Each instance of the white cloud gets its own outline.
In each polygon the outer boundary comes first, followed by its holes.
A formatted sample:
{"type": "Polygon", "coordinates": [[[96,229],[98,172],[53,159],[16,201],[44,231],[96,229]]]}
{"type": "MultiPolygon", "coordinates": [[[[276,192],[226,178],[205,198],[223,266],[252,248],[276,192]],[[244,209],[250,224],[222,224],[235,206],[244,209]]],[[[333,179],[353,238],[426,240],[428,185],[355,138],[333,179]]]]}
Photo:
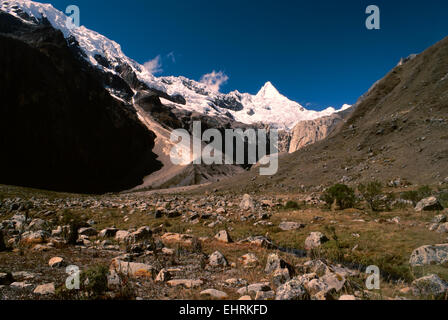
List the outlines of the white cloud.
{"type": "Polygon", "coordinates": [[[170,59],[171,59],[172,63],[176,63],[176,58],[174,52],[171,52],[167,54],[166,57],[170,59]]]}
{"type": "Polygon", "coordinates": [[[144,67],[149,73],[154,74],[160,73],[163,72],[161,58],[160,54],[153,59],[144,63],[144,67]]]}
{"type": "Polygon", "coordinates": [[[221,86],[228,81],[229,77],[226,75],[221,71],[218,72],[214,71],[212,73],[206,74],[202,76],[200,82],[204,84],[210,89],[214,91],[219,91],[221,86]]]}

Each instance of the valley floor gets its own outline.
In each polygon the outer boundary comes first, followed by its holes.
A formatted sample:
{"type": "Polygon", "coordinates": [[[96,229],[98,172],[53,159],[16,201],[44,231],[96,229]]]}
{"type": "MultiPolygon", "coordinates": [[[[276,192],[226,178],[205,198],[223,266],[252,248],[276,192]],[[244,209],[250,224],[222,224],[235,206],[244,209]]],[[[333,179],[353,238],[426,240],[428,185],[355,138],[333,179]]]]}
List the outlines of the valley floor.
{"type": "Polygon", "coordinates": [[[255,195],[246,196],[223,192],[195,193],[195,188],[170,191],[89,196],[49,192],[9,186],[0,186],[0,224],[7,249],[0,253],[0,299],[241,299],[334,299],[422,299],[447,298],[444,286],[448,280],[448,267],[446,259],[439,264],[411,268],[409,260],[414,250],[422,246],[448,243],[448,233],[430,230],[434,217],[447,212],[415,212],[411,206],[384,212],[372,212],[362,208],[333,211],[324,208],[316,193],[255,195]],[[80,290],[67,290],[67,266],[77,266],[81,271],[80,290]],[[381,274],[379,290],[368,290],[366,268],[371,265],[378,266],[381,274]],[[440,277],[440,283],[435,281],[422,285],[419,279],[430,274],[440,277]],[[79,232],[73,240],[74,229],[79,232]]]}

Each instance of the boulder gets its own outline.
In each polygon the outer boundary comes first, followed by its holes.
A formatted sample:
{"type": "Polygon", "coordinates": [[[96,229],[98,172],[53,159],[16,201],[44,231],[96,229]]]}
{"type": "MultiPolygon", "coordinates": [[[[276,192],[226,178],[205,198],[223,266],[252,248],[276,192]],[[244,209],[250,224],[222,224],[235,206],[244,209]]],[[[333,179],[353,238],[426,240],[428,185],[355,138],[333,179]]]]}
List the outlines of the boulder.
{"type": "Polygon", "coordinates": [[[142,263],[130,262],[126,262],[119,259],[113,259],[110,268],[111,271],[119,274],[121,273],[131,277],[138,278],[153,278],[156,272],[154,267],[150,265],[142,263]]]}
{"type": "Polygon", "coordinates": [[[251,236],[247,238],[240,241],[238,242],[241,243],[249,243],[250,245],[254,245],[260,247],[268,249],[274,249],[278,248],[273,244],[273,242],[267,238],[263,236],[251,236]]]}
{"type": "Polygon", "coordinates": [[[411,255],[409,263],[413,267],[419,266],[430,265],[434,264],[439,265],[448,262],[448,244],[439,244],[437,245],[426,245],[418,248],[413,251],[411,255]]]}
{"type": "Polygon", "coordinates": [[[333,271],[331,267],[325,262],[322,260],[310,260],[312,261],[307,261],[303,266],[304,270],[309,273],[314,273],[319,277],[324,275],[333,271]]]}
{"type": "Polygon", "coordinates": [[[171,279],[171,275],[166,269],[162,269],[158,274],[155,280],[155,282],[166,282],[170,280],[171,279]]]}
{"type": "Polygon", "coordinates": [[[439,225],[436,231],[439,233],[448,233],[448,223],[444,223],[440,225],[439,225]]]}
{"type": "Polygon", "coordinates": [[[424,211],[434,211],[443,210],[443,207],[437,199],[436,197],[432,196],[424,199],[423,199],[419,202],[418,203],[415,208],[415,211],[419,212],[424,211]]]}
{"type": "Polygon", "coordinates": [[[226,279],[225,282],[228,285],[234,287],[241,286],[245,286],[247,285],[247,281],[243,279],[235,278],[229,278],[231,279],[226,279]]]}
{"type": "Polygon", "coordinates": [[[152,232],[150,228],[146,226],[142,227],[141,227],[136,231],[129,234],[128,239],[134,242],[136,242],[151,239],[152,237],[152,232]]]}
{"type": "Polygon", "coordinates": [[[51,268],[59,268],[64,266],[65,264],[64,259],[60,257],[54,257],[50,259],[48,263],[51,268]]]}
{"type": "Polygon", "coordinates": [[[341,291],[345,285],[346,281],[345,277],[335,273],[327,273],[327,274],[321,277],[320,279],[327,287],[327,291],[334,289],[337,292],[341,291]]]}
{"type": "Polygon", "coordinates": [[[239,206],[240,208],[241,209],[246,211],[250,210],[254,210],[255,209],[255,205],[253,200],[250,195],[246,194],[245,194],[239,206]]]}
{"type": "Polygon", "coordinates": [[[166,233],[161,236],[161,239],[166,242],[176,242],[191,243],[193,237],[189,235],[176,233],[166,233]]]}
{"type": "Polygon", "coordinates": [[[115,236],[115,240],[119,242],[125,242],[128,240],[130,233],[128,231],[122,230],[120,230],[116,232],[115,236]]]}
{"type": "Polygon", "coordinates": [[[302,300],[307,299],[308,295],[307,291],[303,285],[302,281],[294,279],[287,282],[278,288],[276,295],[275,300],[302,300]]]}
{"type": "Polygon", "coordinates": [[[209,264],[210,266],[219,267],[224,267],[228,266],[228,262],[222,253],[218,251],[216,251],[210,255],[209,260],[209,264]]]}
{"type": "Polygon", "coordinates": [[[37,286],[33,292],[33,293],[43,295],[50,295],[55,294],[55,287],[54,283],[47,283],[49,284],[45,284],[37,286]]]}
{"type": "Polygon", "coordinates": [[[189,288],[193,288],[201,286],[203,283],[203,281],[199,279],[195,280],[185,279],[177,279],[175,280],[171,280],[167,282],[168,285],[173,287],[182,286],[189,289],[189,288]]]}
{"type": "Polygon", "coordinates": [[[221,242],[227,243],[231,243],[232,241],[232,240],[229,234],[226,230],[222,230],[217,234],[215,235],[215,239],[216,239],[221,242]]]}
{"type": "Polygon", "coordinates": [[[101,230],[98,235],[100,238],[115,237],[115,236],[118,231],[118,229],[114,228],[107,228],[102,230],[101,230]]]}
{"type": "Polygon", "coordinates": [[[27,228],[30,231],[35,231],[44,230],[48,228],[48,224],[45,220],[36,218],[31,221],[27,228]]]}
{"type": "Polygon", "coordinates": [[[12,288],[19,289],[28,289],[32,287],[33,287],[33,285],[25,282],[14,282],[10,284],[11,289],[12,288]]]}
{"type": "Polygon", "coordinates": [[[311,250],[320,247],[321,245],[329,240],[323,233],[319,232],[313,232],[306,238],[305,243],[305,249],[307,250],[311,250]]]}
{"type": "Polygon", "coordinates": [[[42,230],[38,231],[33,231],[35,232],[30,231],[23,233],[22,236],[21,243],[25,245],[33,245],[37,244],[44,243],[49,236],[50,235],[46,232],[42,230]]]}
{"type": "Polygon", "coordinates": [[[339,300],[344,301],[349,301],[360,300],[357,298],[353,295],[341,295],[339,298],[339,300]]]}
{"type": "Polygon", "coordinates": [[[257,283],[246,286],[241,288],[237,290],[237,293],[240,295],[247,295],[251,293],[252,293],[256,294],[257,292],[264,291],[271,291],[271,287],[270,287],[268,282],[264,282],[262,283],[257,283]]]}
{"type": "Polygon", "coordinates": [[[442,280],[435,274],[432,274],[427,276],[417,279],[412,282],[412,288],[414,296],[425,296],[444,297],[448,292],[448,283],[442,280]]]}
{"type": "Polygon", "coordinates": [[[440,215],[436,215],[432,220],[433,223],[438,224],[447,222],[447,218],[446,215],[442,214],[438,214],[440,215]]]}
{"type": "Polygon", "coordinates": [[[244,255],[238,260],[240,260],[242,264],[246,267],[253,267],[257,265],[258,263],[258,258],[253,253],[249,253],[244,255]]]}
{"type": "Polygon", "coordinates": [[[272,291],[260,291],[256,293],[255,300],[274,300],[276,295],[275,292],[271,290],[272,291]]]}
{"type": "Polygon", "coordinates": [[[80,228],[78,231],[78,235],[83,236],[96,236],[98,234],[97,230],[91,227],[83,227],[85,228],[80,228]]]}
{"type": "Polygon", "coordinates": [[[326,293],[329,289],[328,285],[323,281],[319,279],[312,279],[311,281],[304,283],[305,288],[306,288],[310,295],[315,295],[320,292],[326,293]]]}
{"type": "Polygon", "coordinates": [[[201,292],[200,293],[201,296],[212,297],[210,298],[219,299],[224,299],[228,297],[227,293],[214,289],[208,289],[201,292]]]}
{"type": "Polygon", "coordinates": [[[272,281],[274,285],[278,287],[282,285],[291,279],[289,270],[286,268],[279,268],[272,273],[272,281]]]}
{"type": "Polygon", "coordinates": [[[284,231],[288,231],[297,230],[305,227],[305,225],[300,223],[294,222],[281,222],[279,226],[280,229],[284,231]]]}
{"type": "Polygon", "coordinates": [[[266,267],[265,268],[265,272],[270,274],[271,273],[279,269],[284,269],[285,267],[292,276],[294,273],[294,268],[289,264],[282,259],[280,258],[278,254],[270,254],[267,259],[266,267]]]}

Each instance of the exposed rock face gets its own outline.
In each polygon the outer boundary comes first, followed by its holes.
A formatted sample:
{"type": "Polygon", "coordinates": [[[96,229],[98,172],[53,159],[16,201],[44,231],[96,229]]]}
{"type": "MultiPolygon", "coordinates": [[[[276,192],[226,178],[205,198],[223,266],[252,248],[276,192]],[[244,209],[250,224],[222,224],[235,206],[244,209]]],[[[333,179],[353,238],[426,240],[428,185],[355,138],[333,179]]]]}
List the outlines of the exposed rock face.
{"type": "Polygon", "coordinates": [[[289,152],[292,153],[303,148],[304,147],[315,143],[326,138],[337,126],[343,119],[341,115],[337,114],[333,114],[333,115],[325,117],[320,118],[315,120],[303,121],[299,122],[294,128],[292,132],[292,136],[289,148],[289,152]]]}
{"type": "Polygon", "coordinates": [[[304,147],[313,144],[326,138],[331,134],[336,131],[340,124],[345,122],[357,107],[353,105],[353,107],[336,113],[313,120],[299,122],[293,129],[291,135],[291,140],[289,144],[289,153],[292,153],[303,148],[304,147]]]}
{"type": "Polygon", "coordinates": [[[56,190],[90,193],[117,191],[130,188],[141,183],[144,176],[161,167],[152,151],[155,136],[140,123],[133,109],[115,99],[104,89],[100,72],[89,65],[84,61],[75,57],[61,33],[46,25],[28,25],[9,15],[0,12],[0,67],[2,71],[0,75],[0,133],[1,137],[0,149],[7,150],[9,156],[0,158],[0,167],[9,169],[0,171],[0,183],[10,184],[56,190]]]}

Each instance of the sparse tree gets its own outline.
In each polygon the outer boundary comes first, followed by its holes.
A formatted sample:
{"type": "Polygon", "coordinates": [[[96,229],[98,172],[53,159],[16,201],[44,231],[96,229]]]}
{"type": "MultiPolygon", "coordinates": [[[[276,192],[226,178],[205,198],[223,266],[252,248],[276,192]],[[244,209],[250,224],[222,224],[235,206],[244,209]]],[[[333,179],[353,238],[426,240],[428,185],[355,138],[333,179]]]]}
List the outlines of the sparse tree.
{"type": "Polygon", "coordinates": [[[361,184],[358,186],[358,190],[361,194],[366,202],[369,204],[370,208],[374,211],[379,211],[381,203],[381,199],[383,188],[382,184],[381,183],[377,181],[373,181],[366,184],[361,184]]]}
{"type": "Polygon", "coordinates": [[[341,210],[351,208],[355,205],[355,197],[354,190],[346,185],[342,184],[336,184],[331,187],[327,190],[324,193],[321,197],[322,200],[326,202],[329,209],[335,202],[341,210]]]}

